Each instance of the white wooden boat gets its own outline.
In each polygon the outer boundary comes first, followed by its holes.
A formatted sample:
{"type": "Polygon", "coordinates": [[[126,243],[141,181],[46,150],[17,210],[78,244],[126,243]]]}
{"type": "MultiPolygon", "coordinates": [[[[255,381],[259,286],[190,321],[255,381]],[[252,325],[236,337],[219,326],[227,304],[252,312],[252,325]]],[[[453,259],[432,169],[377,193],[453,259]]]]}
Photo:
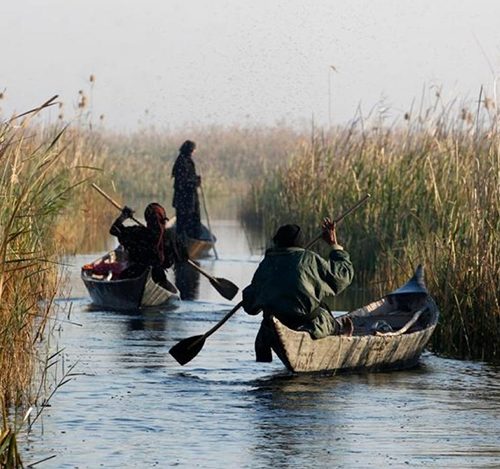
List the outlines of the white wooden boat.
{"type": "Polygon", "coordinates": [[[354,327],[351,335],[330,336],[316,340],[312,339],[309,333],[292,330],[285,326],[275,317],[271,317],[271,326],[266,329],[265,337],[272,349],[290,371],[296,372],[343,371],[378,371],[410,368],[416,365],[437,324],[439,312],[435,302],[426,289],[423,279],[423,269],[419,265],[414,276],[405,285],[380,299],[345,315],[351,319],[354,327]]]}

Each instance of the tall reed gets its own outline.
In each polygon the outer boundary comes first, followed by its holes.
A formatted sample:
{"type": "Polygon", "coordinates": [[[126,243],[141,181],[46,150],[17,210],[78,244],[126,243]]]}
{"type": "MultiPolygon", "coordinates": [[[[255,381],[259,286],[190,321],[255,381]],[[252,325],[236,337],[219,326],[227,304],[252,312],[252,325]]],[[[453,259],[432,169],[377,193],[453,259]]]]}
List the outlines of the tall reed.
{"type": "Polygon", "coordinates": [[[333,215],[348,207],[368,191],[373,196],[368,206],[351,215],[339,228],[339,236],[350,250],[356,267],[358,282],[376,289],[378,293],[386,292],[406,279],[419,262],[426,266],[428,286],[443,310],[440,325],[433,338],[433,347],[437,351],[459,357],[498,358],[500,354],[498,335],[500,323],[500,304],[498,283],[500,276],[500,134],[497,129],[497,113],[490,113],[480,122],[465,110],[455,117],[448,107],[438,114],[427,113],[416,117],[405,116],[404,125],[391,127],[359,121],[343,129],[338,129],[326,138],[316,138],[296,150],[286,170],[271,171],[253,184],[245,208],[245,219],[260,219],[268,236],[281,223],[295,220],[311,232],[317,229],[322,216],[333,215]]]}

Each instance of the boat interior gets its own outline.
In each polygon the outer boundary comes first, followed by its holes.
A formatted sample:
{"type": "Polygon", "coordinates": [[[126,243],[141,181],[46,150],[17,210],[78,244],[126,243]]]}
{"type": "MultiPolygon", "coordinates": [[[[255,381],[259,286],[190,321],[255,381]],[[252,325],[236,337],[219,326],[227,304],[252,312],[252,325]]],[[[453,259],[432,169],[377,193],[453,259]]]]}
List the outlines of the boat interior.
{"type": "Polygon", "coordinates": [[[437,318],[436,313],[437,309],[433,301],[428,294],[419,292],[420,293],[391,294],[378,301],[352,312],[347,315],[352,320],[353,326],[353,335],[357,336],[364,335],[398,335],[415,332],[426,328],[435,323],[437,318]]]}
{"type": "MultiPolygon", "coordinates": [[[[82,275],[95,280],[104,280],[108,281],[113,280],[117,280],[122,278],[122,273],[130,266],[128,260],[126,251],[121,246],[97,259],[93,263],[85,264],[82,268],[82,275]]],[[[143,272],[138,272],[137,278],[141,276],[143,272]]]]}

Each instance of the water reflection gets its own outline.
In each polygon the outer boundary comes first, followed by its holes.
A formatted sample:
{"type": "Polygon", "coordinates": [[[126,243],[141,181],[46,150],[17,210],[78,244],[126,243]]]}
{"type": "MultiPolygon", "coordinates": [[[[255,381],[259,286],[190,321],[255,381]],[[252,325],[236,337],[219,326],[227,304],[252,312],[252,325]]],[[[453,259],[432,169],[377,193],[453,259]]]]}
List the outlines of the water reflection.
{"type": "Polygon", "coordinates": [[[447,361],[427,354],[425,364],[411,371],[370,374],[318,375],[291,375],[257,381],[251,392],[250,418],[253,428],[252,457],[258,467],[290,467],[307,466],[312,459],[318,467],[366,467],[409,466],[468,467],[476,466],[478,456],[485,463],[499,463],[500,449],[498,442],[498,415],[500,399],[497,374],[494,382],[489,377],[499,371],[480,364],[464,369],[462,362],[451,361],[449,369],[447,361]],[[491,397],[485,401],[487,390],[491,397]]]}
{"type": "Polygon", "coordinates": [[[154,339],[156,340],[160,338],[164,339],[164,334],[161,334],[167,330],[167,322],[165,314],[162,314],[160,309],[148,309],[146,310],[139,310],[135,312],[127,314],[126,330],[124,331],[127,336],[130,336],[129,332],[142,332],[146,331],[160,333],[160,334],[154,334],[154,339]]]}
{"type": "Polygon", "coordinates": [[[175,277],[175,284],[180,292],[180,296],[182,300],[194,300],[198,298],[199,294],[200,273],[187,263],[176,263],[174,267],[175,277]]]}
{"type": "Polygon", "coordinates": [[[101,312],[102,316],[101,325],[107,338],[101,353],[110,357],[115,357],[116,366],[128,369],[150,370],[163,367],[169,339],[169,314],[177,309],[178,302],[162,307],[158,307],[139,309],[132,311],[113,311],[101,312]]]}
{"type": "MultiPolygon", "coordinates": [[[[321,405],[322,393],[327,392],[325,387],[315,385],[315,378],[306,378],[299,376],[289,375],[278,377],[263,381],[251,392],[255,401],[251,408],[253,412],[252,419],[254,423],[255,442],[251,447],[252,459],[259,465],[270,467],[295,467],[299,461],[303,460],[304,446],[314,447],[315,431],[321,430],[303,418],[310,413],[316,413],[321,405]]],[[[313,455],[316,462],[318,455],[313,455]]]]}

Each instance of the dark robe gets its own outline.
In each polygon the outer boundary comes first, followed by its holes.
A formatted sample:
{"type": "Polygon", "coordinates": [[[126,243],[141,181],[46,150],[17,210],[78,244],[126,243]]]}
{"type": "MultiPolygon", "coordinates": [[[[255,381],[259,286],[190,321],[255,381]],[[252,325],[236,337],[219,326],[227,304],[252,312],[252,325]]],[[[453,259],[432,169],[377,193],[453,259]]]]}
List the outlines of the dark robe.
{"type": "Polygon", "coordinates": [[[174,189],[173,206],[176,210],[176,225],[177,233],[191,238],[198,239],[201,234],[200,207],[197,189],[199,185],[199,178],[196,174],[195,165],[190,155],[183,154],[179,154],[173,167],[172,176],[174,179],[174,189]]]}
{"type": "Polygon", "coordinates": [[[169,268],[176,262],[184,262],[187,258],[187,253],[183,244],[179,243],[175,234],[172,230],[165,230],[163,236],[163,242],[162,259],[159,253],[158,245],[159,233],[145,226],[124,226],[122,217],[119,217],[113,224],[110,230],[110,234],[117,237],[119,242],[125,249],[128,255],[130,265],[122,274],[123,278],[128,278],[141,275],[148,266],[152,266],[152,275],[155,282],[161,284],[166,281],[165,270],[169,268]]]}

